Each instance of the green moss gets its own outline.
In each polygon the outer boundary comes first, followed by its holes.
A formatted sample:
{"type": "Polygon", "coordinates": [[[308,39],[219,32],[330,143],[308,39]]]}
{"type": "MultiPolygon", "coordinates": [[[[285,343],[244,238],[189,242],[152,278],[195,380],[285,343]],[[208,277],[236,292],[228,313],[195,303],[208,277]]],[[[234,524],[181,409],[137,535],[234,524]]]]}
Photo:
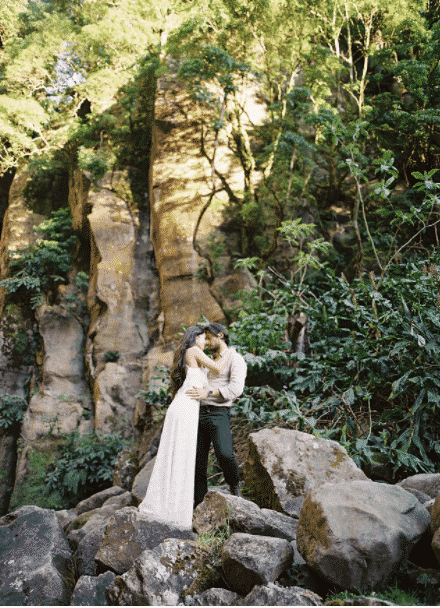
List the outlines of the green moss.
{"type": "Polygon", "coordinates": [[[333,451],[334,451],[335,459],[331,464],[330,466],[334,468],[338,468],[341,463],[346,459],[346,456],[343,451],[339,449],[335,447],[334,446],[333,451]]]}
{"type": "Polygon", "coordinates": [[[88,512],[77,518],[73,521],[70,527],[71,530],[76,530],[80,529],[85,525],[92,515],[93,514],[92,512],[88,512]]]}
{"type": "Polygon", "coordinates": [[[43,508],[59,510],[65,508],[60,493],[55,491],[48,493],[46,486],[46,476],[48,468],[56,462],[60,456],[58,449],[62,441],[58,439],[50,441],[44,440],[33,442],[30,446],[26,466],[26,472],[23,476],[17,483],[12,496],[9,511],[13,511],[25,505],[36,505],[43,508]]]}

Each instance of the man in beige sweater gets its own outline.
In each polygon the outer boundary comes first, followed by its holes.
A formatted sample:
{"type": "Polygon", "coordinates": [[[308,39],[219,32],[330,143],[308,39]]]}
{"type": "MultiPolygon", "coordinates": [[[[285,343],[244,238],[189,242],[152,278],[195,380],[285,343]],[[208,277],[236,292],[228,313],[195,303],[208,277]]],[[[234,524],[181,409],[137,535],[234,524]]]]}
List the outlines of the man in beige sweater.
{"type": "Polygon", "coordinates": [[[242,394],[244,387],[247,370],[246,362],[242,356],[229,346],[229,336],[225,327],[217,322],[205,327],[206,344],[213,354],[214,360],[229,355],[229,361],[224,370],[218,374],[208,371],[208,380],[209,384],[206,389],[196,388],[191,389],[186,393],[191,397],[200,400],[200,407],[195,474],[194,507],[202,502],[207,492],[207,474],[209,450],[212,442],[218,463],[230,488],[232,495],[241,496],[240,487],[240,478],[238,466],[233,450],[231,427],[230,426],[231,406],[234,400],[242,394]]]}

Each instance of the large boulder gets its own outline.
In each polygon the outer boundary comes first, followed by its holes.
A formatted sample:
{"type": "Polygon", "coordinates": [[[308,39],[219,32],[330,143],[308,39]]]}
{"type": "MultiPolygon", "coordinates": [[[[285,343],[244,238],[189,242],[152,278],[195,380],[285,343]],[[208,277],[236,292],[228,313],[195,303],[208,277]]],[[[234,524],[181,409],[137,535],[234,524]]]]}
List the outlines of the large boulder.
{"type": "Polygon", "coordinates": [[[250,534],[283,538],[290,541],[296,538],[296,531],[297,521],[291,517],[268,509],[261,509],[254,503],[246,499],[218,491],[212,490],[207,493],[203,502],[198,505],[194,512],[193,529],[199,534],[227,529],[233,532],[240,532],[250,534]]]}
{"type": "Polygon", "coordinates": [[[292,430],[275,427],[271,429],[265,429],[249,435],[249,454],[244,466],[243,473],[246,484],[254,493],[256,502],[261,506],[278,511],[298,518],[305,494],[324,483],[354,480],[368,480],[365,475],[347,454],[346,450],[335,441],[316,438],[312,435],[292,430]]]}
{"type": "Polygon", "coordinates": [[[105,589],[113,582],[116,577],[114,573],[109,571],[98,576],[99,577],[89,576],[80,576],[73,593],[70,606],[107,606],[108,604],[105,595],[105,589]]]}
{"type": "Polygon", "coordinates": [[[145,514],[141,513],[134,507],[127,507],[115,512],[108,522],[96,557],[98,571],[112,570],[119,574],[126,572],[145,549],[152,549],[168,538],[195,540],[196,536],[193,532],[179,528],[167,523],[158,521],[145,514]]]}
{"type": "Polygon", "coordinates": [[[81,514],[67,527],[66,531],[69,542],[74,549],[76,549],[80,541],[91,531],[96,529],[102,525],[107,523],[112,515],[118,510],[131,505],[132,499],[130,491],[125,493],[109,498],[102,506],[87,512],[81,514]]]}
{"type": "Polygon", "coordinates": [[[84,536],[80,537],[77,543],[76,556],[78,576],[96,576],[97,572],[97,567],[95,558],[101,544],[106,528],[107,522],[94,525],[84,536]]]}
{"type": "Polygon", "coordinates": [[[257,536],[235,532],[223,545],[221,555],[222,567],[225,579],[231,589],[242,595],[249,593],[255,585],[260,585],[275,581],[285,569],[291,566],[293,558],[293,549],[287,540],[270,537],[257,536]]]}
{"type": "Polygon", "coordinates": [[[262,585],[255,586],[249,594],[240,602],[239,606],[318,606],[322,605],[322,598],[311,591],[300,587],[289,587],[285,588],[273,583],[269,583],[262,585]]]}
{"type": "Polygon", "coordinates": [[[430,515],[414,496],[397,486],[367,481],[352,481],[323,485],[313,490],[307,495],[301,513],[297,530],[297,544],[299,551],[308,564],[327,580],[346,589],[355,590],[371,589],[386,580],[422,536],[429,524],[430,515]]]}
{"type": "Polygon", "coordinates": [[[0,561],[2,565],[0,571],[0,605],[69,605],[70,596],[74,583],[74,570],[72,554],[63,532],[55,511],[43,509],[35,506],[25,506],[5,516],[0,519],[0,561]]]}
{"type": "Polygon", "coordinates": [[[211,564],[211,558],[208,551],[198,546],[195,542],[179,540],[170,538],[152,550],[146,550],[138,557],[129,571],[119,577],[107,588],[106,593],[107,600],[110,605],[126,606],[131,605],[172,606],[179,605],[186,597],[200,593],[219,582],[219,574],[211,564]]]}
{"type": "Polygon", "coordinates": [[[205,497],[203,502],[198,505],[194,512],[194,518],[193,529],[200,534],[226,528],[228,526],[233,532],[242,532],[250,534],[264,534],[266,523],[265,518],[261,515],[261,510],[257,505],[250,501],[243,498],[221,493],[217,491],[209,491],[205,497]]]}
{"type": "Polygon", "coordinates": [[[397,485],[405,489],[413,488],[422,492],[435,499],[440,493],[440,473],[431,473],[429,474],[419,474],[411,476],[401,481],[397,485]]]}

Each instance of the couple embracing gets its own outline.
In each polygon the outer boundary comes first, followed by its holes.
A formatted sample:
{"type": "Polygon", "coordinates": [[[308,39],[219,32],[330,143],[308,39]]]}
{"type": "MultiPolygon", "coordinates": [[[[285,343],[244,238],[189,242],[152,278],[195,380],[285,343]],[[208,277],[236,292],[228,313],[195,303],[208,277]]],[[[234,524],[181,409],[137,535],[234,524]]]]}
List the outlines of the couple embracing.
{"type": "Polygon", "coordinates": [[[144,500],[138,507],[141,512],[184,529],[192,530],[193,509],[202,502],[207,492],[207,474],[209,450],[212,442],[218,463],[233,494],[240,495],[240,479],[238,466],[233,451],[230,423],[230,409],[233,402],[243,391],[247,369],[243,357],[229,346],[229,338],[226,328],[218,323],[213,323],[202,329],[198,326],[189,327],[176,349],[171,370],[171,393],[173,400],[167,411],[155,464],[144,500]],[[212,359],[203,352],[206,346],[212,352],[212,359]]]}

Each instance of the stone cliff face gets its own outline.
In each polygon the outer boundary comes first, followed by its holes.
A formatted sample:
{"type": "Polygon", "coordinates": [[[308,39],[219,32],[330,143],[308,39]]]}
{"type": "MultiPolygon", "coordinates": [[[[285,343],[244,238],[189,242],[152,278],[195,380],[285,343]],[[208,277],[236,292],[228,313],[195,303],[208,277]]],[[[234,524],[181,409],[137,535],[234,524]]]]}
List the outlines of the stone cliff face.
{"type": "MultiPolygon", "coordinates": [[[[189,326],[204,319],[225,322],[234,304],[230,299],[231,294],[250,285],[252,281],[243,270],[233,271],[230,253],[236,248],[234,232],[225,233],[223,211],[228,200],[220,198],[203,212],[212,186],[210,164],[202,154],[196,116],[192,114],[191,102],[179,82],[161,79],[155,104],[155,121],[150,107],[142,124],[147,131],[145,141],[153,142],[149,157],[135,167],[107,174],[92,188],[89,176],[80,171],[72,157],[68,185],[68,200],[61,204],[69,206],[78,242],[68,283],[62,286],[34,311],[17,301],[11,318],[11,305],[4,311],[0,328],[0,388],[5,392],[29,397],[29,405],[20,431],[26,443],[46,436],[51,427],[60,432],[85,432],[92,429],[105,433],[120,430],[129,438],[145,412],[145,407],[135,395],[156,374],[155,365],[170,365],[175,344],[183,325],[189,326]],[[196,251],[195,244],[208,242],[210,235],[224,231],[226,246],[222,258],[222,273],[213,283],[200,280],[200,267],[207,261],[196,251]],[[35,337],[36,358],[26,365],[15,355],[11,360],[11,329],[4,325],[7,319],[21,327],[20,331],[35,337]],[[80,271],[90,276],[86,300],[87,314],[80,318],[68,303],[78,296],[74,283],[80,271]]],[[[23,193],[30,175],[22,170],[13,179],[0,242],[0,278],[7,277],[8,253],[34,245],[38,236],[34,229],[46,217],[29,209],[23,193]]],[[[222,171],[239,187],[241,171],[233,165],[231,153],[223,141],[217,152],[222,171]]],[[[0,438],[0,451],[15,452],[15,440],[0,438]]],[[[9,301],[3,289],[1,308],[9,301]]],[[[8,467],[15,468],[15,455],[8,467]]]]}

